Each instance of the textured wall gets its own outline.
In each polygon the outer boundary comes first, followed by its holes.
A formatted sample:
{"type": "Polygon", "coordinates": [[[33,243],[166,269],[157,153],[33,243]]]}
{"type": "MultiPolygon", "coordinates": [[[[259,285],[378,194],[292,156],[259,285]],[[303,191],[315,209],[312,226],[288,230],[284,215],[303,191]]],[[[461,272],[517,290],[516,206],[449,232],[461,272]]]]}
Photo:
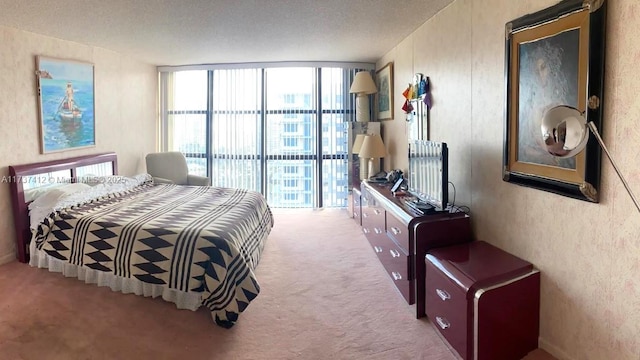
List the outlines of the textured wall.
{"type": "MultiPolygon", "coordinates": [[[[130,58],[110,51],[0,26],[0,133],[2,137],[0,144],[0,176],[8,176],[8,166],[77,156],[110,151],[117,151],[120,174],[129,175],[145,171],[143,154],[155,150],[155,123],[157,110],[157,72],[154,66],[135,61],[130,58]],[[35,71],[37,55],[86,61],[94,64],[95,78],[95,90],[96,146],[92,148],[40,155],[37,87],[35,71]]],[[[8,184],[0,182],[0,264],[14,259],[14,234],[11,201],[8,184]]]]}
{"type": "MultiPolygon", "coordinates": [[[[470,25],[471,15],[469,1],[456,1],[442,12],[423,25],[377,62],[377,68],[389,62],[394,61],[394,121],[382,121],[385,142],[390,156],[385,162],[385,169],[399,168],[405,170],[409,167],[406,155],[408,130],[405,113],[401,109],[405,100],[402,94],[412,80],[414,73],[422,73],[430,78],[430,87],[433,103],[433,107],[430,113],[430,140],[446,142],[453,157],[450,161],[449,172],[449,180],[454,183],[456,190],[456,203],[468,205],[470,201],[470,164],[471,148],[468,140],[471,136],[471,39],[470,25]],[[457,21],[450,21],[453,16],[457,21]]],[[[453,187],[450,187],[450,200],[453,200],[453,187]]]]}
{"type": "MultiPolygon", "coordinates": [[[[501,180],[505,99],[504,88],[504,26],[508,21],[554,4],[555,0],[522,1],[500,0],[457,0],[423,25],[377,62],[378,68],[393,60],[395,67],[395,120],[383,123],[385,141],[389,147],[391,167],[407,166],[402,149],[406,148],[404,116],[401,111],[403,91],[415,71],[429,75],[433,84],[432,139],[447,142],[451,149],[450,165],[451,179],[456,185],[459,203],[470,206],[476,238],[488,241],[535,264],[542,273],[540,346],[561,359],[638,359],[640,352],[640,258],[640,217],[606,157],[602,157],[601,203],[593,204],[507,183],[501,180]]],[[[640,43],[634,40],[640,33],[640,3],[634,0],[608,1],[603,137],[634,192],[640,194],[640,153],[635,149],[640,142],[640,132],[637,126],[640,107],[637,65],[640,60],[640,43]]]]}

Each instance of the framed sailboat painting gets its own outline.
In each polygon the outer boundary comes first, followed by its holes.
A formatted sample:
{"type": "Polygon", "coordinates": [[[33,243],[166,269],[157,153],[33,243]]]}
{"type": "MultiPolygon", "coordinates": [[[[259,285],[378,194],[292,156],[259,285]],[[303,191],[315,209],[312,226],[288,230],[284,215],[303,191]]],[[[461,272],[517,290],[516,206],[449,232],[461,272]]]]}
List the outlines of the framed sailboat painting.
{"type": "Polygon", "coordinates": [[[95,146],[95,123],[94,110],[95,106],[94,91],[94,67],[91,63],[37,56],[37,74],[40,122],[41,153],[49,153],[95,146]]]}

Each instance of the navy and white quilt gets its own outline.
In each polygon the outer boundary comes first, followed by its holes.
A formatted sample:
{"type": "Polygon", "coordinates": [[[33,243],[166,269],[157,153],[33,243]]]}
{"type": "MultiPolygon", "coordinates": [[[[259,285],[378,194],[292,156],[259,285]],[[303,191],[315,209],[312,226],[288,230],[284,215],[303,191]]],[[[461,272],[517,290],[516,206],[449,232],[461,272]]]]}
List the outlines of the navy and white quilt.
{"type": "Polygon", "coordinates": [[[264,197],[257,192],[241,189],[143,184],[132,189],[54,212],[39,226],[35,239],[37,248],[58,259],[77,265],[182,291],[202,293],[202,305],[208,308],[217,324],[224,327],[231,327],[260,290],[254,271],[259,261],[267,237],[273,225],[273,217],[264,197]]]}

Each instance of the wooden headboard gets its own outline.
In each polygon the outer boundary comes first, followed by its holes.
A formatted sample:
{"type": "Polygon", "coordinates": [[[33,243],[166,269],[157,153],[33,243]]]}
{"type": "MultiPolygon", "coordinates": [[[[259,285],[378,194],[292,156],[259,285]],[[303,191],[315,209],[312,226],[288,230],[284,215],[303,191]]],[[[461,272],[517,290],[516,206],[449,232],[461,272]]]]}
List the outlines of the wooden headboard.
{"type": "Polygon", "coordinates": [[[79,168],[87,166],[108,163],[111,165],[111,175],[117,175],[117,158],[116,153],[111,152],[57,160],[12,166],[9,166],[10,180],[10,188],[12,199],[12,203],[14,222],[16,237],[16,251],[18,260],[24,263],[29,261],[28,247],[31,239],[31,234],[28,210],[28,205],[25,199],[25,193],[24,184],[34,176],[64,171],[68,171],[68,177],[71,182],[76,182],[79,168]]]}

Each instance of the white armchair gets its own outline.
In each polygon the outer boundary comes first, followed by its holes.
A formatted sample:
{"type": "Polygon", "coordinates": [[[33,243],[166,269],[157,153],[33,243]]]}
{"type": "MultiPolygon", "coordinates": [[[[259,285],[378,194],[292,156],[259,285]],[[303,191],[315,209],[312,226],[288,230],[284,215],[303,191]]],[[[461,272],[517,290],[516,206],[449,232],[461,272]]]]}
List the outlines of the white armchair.
{"type": "Polygon", "coordinates": [[[151,153],[145,156],[147,171],[154,179],[154,183],[164,183],[181,185],[206,186],[210,186],[210,179],[206,177],[188,174],[188,168],[186,159],[181,152],[163,152],[159,153],[151,153]]]}

